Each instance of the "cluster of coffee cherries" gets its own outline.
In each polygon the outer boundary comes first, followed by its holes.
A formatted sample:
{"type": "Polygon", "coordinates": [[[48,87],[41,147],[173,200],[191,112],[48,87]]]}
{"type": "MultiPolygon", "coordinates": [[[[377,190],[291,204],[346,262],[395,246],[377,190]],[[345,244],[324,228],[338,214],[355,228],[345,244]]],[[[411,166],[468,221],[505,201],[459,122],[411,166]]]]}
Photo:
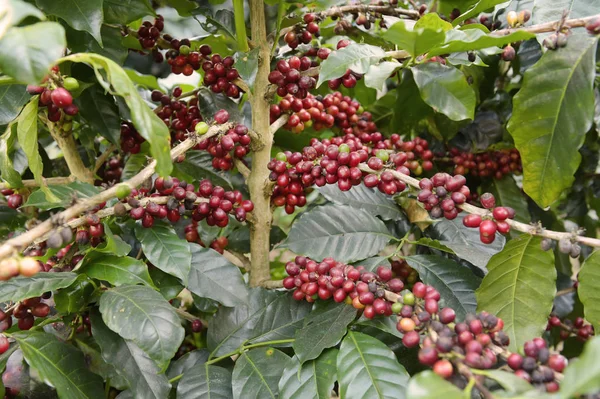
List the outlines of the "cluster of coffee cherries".
{"type": "Polygon", "coordinates": [[[121,124],[120,133],[120,145],[122,152],[127,153],[136,154],[140,152],[141,145],[145,140],[139,133],[135,128],[131,122],[127,121],[123,121],[121,124]]]}
{"type": "Polygon", "coordinates": [[[182,74],[186,76],[192,75],[194,71],[199,70],[201,65],[202,59],[200,52],[191,50],[191,43],[189,39],[182,39],[180,40],[165,36],[165,40],[169,39],[169,45],[171,48],[167,51],[165,55],[167,62],[171,67],[171,72],[175,74],[182,74]]]}
{"type": "Polygon", "coordinates": [[[17,192],[12,189],[3,189],[2,191],[1,189],[1,194],[5,196],[8,208],[17,209],[23,204],[23,196],[17,192]]]}
{"type": "Polygon", "coordinates": [[[234,82],[239,76],[239,72],[234,66],[235,61],[232,56],[223,57],[218,54],[211,54],[213,49],[208,45],[202,45],[199,49],[202,58],[201,62],[201,66],[204,72],[203,83],[205,86],[210,87],[211,91],[215,93],[223,93],[228,97],[236,99],[240,97],[241,90],[234,82]]]}
{"type": "Polygon", "coordinates": [[[507,221],[507,219],[513,219],[515,215],[514,209],[510,207],[495,207],[495,197],[490,193],[483,193],[479,199],[484,208],[491,210],[491,216],[483,216],[476,214],[471,214],[464,217],[463,221],[463,225],[469,228],[479,228],[480,235],[480,239],[483,243],[490,244],[494,241],[496,232],[503,234],[507,234],[510,230],[510,226],[507,221]]]}
{"type": "Polygon", "coordinates": [[[536,338],[531,341],[526,342],[523,347],[525,356],[515,353],[510,354],[506,360],[507,364],[515,373],[515,375],[525,380],[541,390],[549,392],[556,392],[559,388],[555,373],[562,373],[568,362],[566,358],[559,354],[551,354],[547,346],[546,341],[542,338],[536,338]]]}
{"type": "Polygon", "coordinates": [[[522,170],[520,155],[517,149],[496,151],[492,151],[476,154],[461,151],[456,148],[451,148],[448,153],[452,158],[452,162],[454,165],[454,174],[466,175],[470,173],[472,176],[487,177],[492,177],[499,179],[508,174],[513,173],[521,174],[522,170]]]}
{"type": "Polygon", "coordinates": [[[306,98],[309,90],[316,86],[316,79],[311,76],[302,75],[301,72],[307,70],[312,66],[312,62],[310,58],[306,56],[301,57],[293,56],[286,60],[280,60],[277,62],[276,69],[270,72],[268,79],[271,84],[277,85],[277,93],[280,97],[284,97],[290,95],[300,99],[306,98]]]}
{"type": "MultiPolygon", "coordinates": [[[[226,132],[201,141],[195,148],[199,150],[206,150],[213,157],[212,166],[218,170],[230,170],[233,166],[233,156],[241,160],[249,151],[249,147],[251,139],[248,133],[248,128],[241,124],[237,124],[226,132]]],[[[222,124],[229,122],[229,113],[225,110],[219,110],[214,116],[215,123],[222,124]]],[[[208,130],[208,125],[201,123],[196,126],[196,132],[200,135],[205,134],[208,130]]]]}
{"type": "Polygon", "coordinates": [[[29,256],[19,258],[15,257],[3,259],[0,263],[0,281],[5,281],[19,275],[26,277],[31,277],[41,271],[40,263],[36,260],[29,256]]]}
{"type": "Polygon", "coordinates": [[[160,108],[157,110],[157,114],[170,129],[172,142],[176,142],[185,140],[189,132],[193,131],[198,123],[203,120],[198,107],[198,102],[197,98],[192,98],[186,102],[179,98],[183,95],[181,87],[174,87],[170,96],[158,90],[154,90],[151,94],[152,101],[157,102],[161,104],[160,108]]]}
{"type": "MultiPolygon", "coordinates": [[[[558,247],[559,251],[563,253],[568,255],[573,258],[578,258],[581,253],[581,246],[577,242],[572,239],[573,238],[563,238],[558,241],[558,247]]],[[[541,242],[541,247],[544,251],[548,251],[554,247],[554,241],[549,238],[544,238],[541,242]]]]}
{"type": "MultiPolygon", "coordinates": [[[[35,317],[39,317],[42,318],[48,316],[50,309],[49,305],[41,301],[43,297],[33,297],[19,302],[13,310],[12,315],[18,320],[17,325],[20,330],[28,330],[32,328],[35,321],[35,317]]],[[[6,322],[10,319],[10,315],[4,314],[6,322]]]]}
{"type": "Polygon", "coordinates": [[[573,320],[567,319],[561,321],[561,319],[555,315],[551,315],[548,320],[547,331],[549,331],[555,328],[559,329],[559,336],[561,340],[565,340],[570,337],[575,337],[581,341],[586,341],[595,335],[594,327],[579,316],[573,320]]]}
{"type": "Polygon", "coordinates": [[[293,49],[297,48],[301,44],[307,44],[311,42],[314,37],[318,37],[320,34],[320,29],[318,23],[321,19],[318,14],[308,13],[303,16],[304,26],[301,24],[294,25],[284,36],[284,40],[289,47],[293,49]]]}
{"type": "MultiPolygon", "coordinates": [[[[185,226],[184,231],[185,239],[189,242],[193,242],[198,244],[202,246],[202,247],[206,247],[206,244],[202,241],[198,232],[198,221],[192,219],[192,223],[185,226]]],[[[229,243],[228,238],[224,236],[221,236],[216,238],[210,243],[209,247],[223,255],[225,249],[229,243]]],[[[249,202],[246,203],[246,209],[250,209],[250,212],[254,208],[248,200],[244,200],[249,202]]]]}
{"type": "Polygon", "coordinates": [[[123,159],[118,155],[109,158],[107,162],[106,161],[103,168],[99,169],[98,174],[103,180],[96,181],[96,184],[99,185],[103,183],[108,185],[113,184],[120,181],[122,175],[124,164],[123,159]]]}
{"type": "Polygon", "coordinates": [[[138,40],[142,48],[147,49],[151,49],[155,47],[157,43],[164,28],[164,17],[158,14],[153,22],[148,21],[144,21],[137,31],[138,40]]]}
{"type": "Polygon", "coordinates": [[[417,200],[422,203],[425,208],[433,218],[437,218],[444,217],[449,220],[455,219],[461,210],[457,206],[464,204],[470,194],[470,190],[466,185],[466,178],[461,175],[452,176],[446,173],[441,172],[433,175],[431,179],[427,178],[421,179],[419,183],[421,190],[417,196],[417,200]]]}
{"type": "MultiPolygon", "coordinates": [[[[32,95],[39,95],[39,107],[47,107],[47,116],[49,121],[54,122],[60,122],[64,114],[64,120],[62,126],[63,131],[70,131],[72,128],[71,118],[79,112],[78,107],[73,102],[73,97],[70,91],[75,90],[79,87],[79,83],[76,78],[68,77],[61,77],[57,75],[57,79],[52,79],[46,78],[44,84],[40,86],[32,85],[27,86],[28,93],[32,95]]],[[[53,74],[59,74],[57,66],[52,69],[53,74]]]]}
{"type": "Polygon", "coordinates": [[[338,262],[331,258],[326,258],[319,262],[303,256],[297,256],[294,260],[287,263],[285,269],[288,276],[283,281],[284,289],[294,289],[293,296],[295,300],[305,300],[312,303],[318,298],[325,300],[331,298],[338,303],[346,301],[358,309],[362,309],[365,317],[372,318],[378,315],[392,316],[392,304],[385,297],[386,290],[397,294],[404,289],[404,282],[401,278],[395,277],[391,267],[379,266],[375,273],[368,271],[362,266],[353,266],[338,262]]]}

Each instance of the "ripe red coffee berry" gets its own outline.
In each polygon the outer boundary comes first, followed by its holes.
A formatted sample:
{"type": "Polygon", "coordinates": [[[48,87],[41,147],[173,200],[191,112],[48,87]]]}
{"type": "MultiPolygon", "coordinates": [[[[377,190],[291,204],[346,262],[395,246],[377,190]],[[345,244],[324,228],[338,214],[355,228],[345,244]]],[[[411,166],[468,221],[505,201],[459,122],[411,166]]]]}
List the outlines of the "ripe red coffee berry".
{"type": "Polygon", "coordinates": [[[410,331],[403,335],[402,342],[405,347],[410,348],[417,346],[420,342],[420,338],[419,334],[415,331],[410,331]]]}
{"type": "Polygon", "coordinates": [[[483,207],[487,209],[491,209],[495,207],[495,197],[490,193],[483,193],[480,198],[480,202],[483,207]]]}
{"type": "Polygon", "coordinates": [[[2,354],[6,352],[9,348],[10,344],[8,340],[5,335],[0,335],[0,354],[2,354]]]}
{"type": "Polygon", "coordinates": [[[217,111],[214,116],[214,119],[216,123],[221,124],[227,123],[229,119],[229,112],[223,109],[218,111],[217,111]]]}
{"type": "Polygon", "coordinates": [[[72,96],[65,88],[58,87],[51,92],[51,99],[54,104],[59,108],[63,108],[72,104],[73,100],[72,96]]]}
{"type": "Polygon", "coordinates": [[[437,374],[443,378],[447,379],[451,377],[453,373],[453,367],[451,362],[445,359],[436,362],[433,366],[433,371],[437,374]]]}
{"type": "Polygon", "coordinates": [[[503,207],[495,207],[492,212],[494,219],[501,221],[506,220],[509,216],[509,210],[503,207]]]}
{"type": "Polygon", "coordinates": [[[12,194],[7,197],[7,206],[13,209],[16,209],[22,205],[23,201],[23,197],[19,194],[12,194]]]}
{"type": "Polygon", "coordinates": [[[456,315],[455,311],[451,308],[447,307],[442,309],[439,315],[440,321],[445,324],[452,323],[455,319],[456,315]]]}
{"type": "Polygon", "coordinates": [[[470,228],[475,228],[480,226],[482,222],[482,219],[480,215],[473,214],[469,214],[463,218],[463,225],[470,228]]]}
{"type": "Polygon", "coordinates": [[[191,324],[192,330],[194,333],[198,333],[202,331],[203,325],[201,321],[202,320],[196,319],[194,320],[193,320],[191,324]]]}
{"type": "Polygon", "coordinates": [[[510,368],[514,370],[519,370],[521,367],[523,363],[523,357],[520,355],[516,353],[512,353],[507,359],[507,363],[510,368]]]}
{"type": "Polygon", "coordinates": [[[494,236],[497,230],[497,226],[495,222],[491,220],[485,220],[480,224],[479,229],[481,236],[486,237],[494,236]]]}

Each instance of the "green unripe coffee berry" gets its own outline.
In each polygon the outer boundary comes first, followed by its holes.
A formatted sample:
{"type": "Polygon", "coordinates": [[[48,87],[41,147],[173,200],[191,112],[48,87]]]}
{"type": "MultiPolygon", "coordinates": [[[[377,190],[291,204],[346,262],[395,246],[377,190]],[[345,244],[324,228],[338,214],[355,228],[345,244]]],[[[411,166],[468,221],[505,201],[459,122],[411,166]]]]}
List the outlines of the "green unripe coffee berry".
{"type": "Polygon", "coordinates": [[[405,305],[413,306],[414,305],[416,300],[414,294],[410,292],[408,292],[404,294],[402,300],[405,305]]]}
{"type": "Polygon", "coordinates": [[[338,150],[339,152],[348,153],[350,152],[350,148],[347,144],[343,143],[338,148],[338,150]]]}
{"type": "Polygon", "coordinates": [[[64,122],[62,125],[62,130],[65,132],[69,132],[71,131],[73,126],[72,122],[64,122]]]}
{"type": "Polygon", "coordinates": [[[393,303],[391,308],[393,313],[396,314],[401,312],[403,305],[403,304],[399,302],[394,302],[396,303],[393,303]]]}
{"type": "Polygon", "coordinates": [[[129,196],[131,192],[131,188],[128,185],[124,184],[119,184],[121,185],[117,186],[116,193],[117,198],[122,199],[123,199],[129,196]]]}
{"type": "Polygon", "coordinates": [[[275,158],[279,161],[286,162],[287,162],[287,157],[285,153],[281,152],[280,152],[278,153],[277,153],[275,158]]]}
{"type": "Polygon", "coordinates": [[[206,134],[209,129],[209,127],[207,123],[203,122],[198,122],[195,127],[195,130],[198,135],[202,135],[206,134]]]}
{"type": "Polygon", "coordinates": [[[190,52],[190,47],[186,45],[182,45],[179,47],[179,51],[181,55],[188,55],[190,52]]]}
{"type": "Polygon", "coordinates": [[[385,150],[382,149],[377,151],[376,156],[385,163],[386,162],[389,160],[389,153],[385,150]]]}
{"type": "Polygon", "coordinates": [[[63,86],[66,90],[71,91],[75,90],[79,88],[79,83],[77,79],[70,77],[68,77],[63,79],[63,86]]]}

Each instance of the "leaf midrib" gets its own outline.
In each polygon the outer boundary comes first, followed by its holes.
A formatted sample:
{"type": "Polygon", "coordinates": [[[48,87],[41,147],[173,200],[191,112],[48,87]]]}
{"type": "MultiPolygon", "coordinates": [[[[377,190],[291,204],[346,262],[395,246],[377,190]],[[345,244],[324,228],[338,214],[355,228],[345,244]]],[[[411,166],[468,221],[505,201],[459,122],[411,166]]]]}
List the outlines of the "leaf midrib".
{"type": "Polygon", "coordinates": [[[369,367],[363,354],[353,333],[354,332],[349,332],[348,335],[352,340],[361,359],[366,370],[370,380],[371,380],[379,398],[383,397],[379,387],[376,380],[374,378],[369,367]]]}

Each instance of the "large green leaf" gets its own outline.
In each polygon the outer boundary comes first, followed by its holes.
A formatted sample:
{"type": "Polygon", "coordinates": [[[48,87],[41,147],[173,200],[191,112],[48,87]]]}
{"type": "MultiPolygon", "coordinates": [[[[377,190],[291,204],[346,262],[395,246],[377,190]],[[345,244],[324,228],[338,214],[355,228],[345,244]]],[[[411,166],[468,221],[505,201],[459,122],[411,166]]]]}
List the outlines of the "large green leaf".
{"type": "Polygon", "coordinates": [[[38,147],[38,98],[36,95],[25,107],[19,116],[17,122],[17,132],[19,144],[27,156],[29,168],[33,174],[37,182],[41,184],[43,176],[43,164],[38,147]]]}
{"type": "Polygon", "coordinates": [[[349,191],[342,191],[334,185],[325,185],[317,190],[329,200],[337,204],[351,206],[357,209],[362,209],[376,216],[379,216],[385,220],[395,220],[403,216],[400,208],[390,196],[385,195],[379,191],[362,185],[352,187],[349,191]]]}
{"type": "Polygon", "coordinates": [[[207,347],[212,351],[211,356],[219,356],[231,352],[245,343],[249,344],[277,340],[293,338],[296,330],[301,327],[305,316],[309,313],[312,306],[304,301],[296,301],[286,292],[275,292],[257,288],[250,291],[250,296],[246,306],[241,305],[233,308],[221,307],[210,321],[207,336],[207,347]]]}
{"type": "Polygon", "coordinates": [[[598,361],[600,357],[600,337],[598,335],[586,343],[582,355],[567,368],[564,373],[564,378],[561,384],[559,395],[561,399],[568,399],[589,393],[597,392],[600,388],[600,365],[598,361]]]}
{"type": "Polygon", "coordinates": [[[284,370],[281,378],[279,382],[279,394],[281,398],[292,399],[330,399],[332,390],[337,377],[336,359],[338,353],[338,349],[329,349],[321,354],[318,358],[301,364],[297,357],[293,357],[284,370]]]}
{"type": "Polygon", "coordinates": [[[543,251],[540,246],[541,238],[525,234],[520,237],[509,241],[503,251],[493,256],[488,265],[489,272],[484,278],[476,294],[478,306],[477,311],[487,311],[503,319],[504,323],[504,331],[510,336],[510,350],[516,351],[523,347],[525,342],[538,336],[545,330],[556,290],[556,270],[554,266],[554,256],[552,251],[543,251]]]}
{"type": "Polygon", "coordinates": [[[78,335],[74,340],[74,344],[81,350],[87,362],[90,371],[101,376],[106,381],[110,378],[110,386],[120,389],[126,389],[130,386],[127,381],[117,373],[116,369],[102,358],[101,349],[94,337],[81,335],[78,335]]]}
{"type": "Polygon", "coordinates": [[[437,239],[440,243],[454,251],[459,257],[466,260],[485,271],[488,263],[491,257],[502,250],[506,241],[502,235],[497,232],[495,240],[492,244],[483,244],[480,239],[478,229],[467,228],[463,224],[462,220],[465,215],[460,215],[455,219],[450,221],[445,219],[437,222],[431,227],[427,231],[433,238],[437,239]]]}
{"type": "Polygon", "coordinates": [[[119,141],[121,136],[120,125],[120,118],[118,108],[113,97],[107,94],[98,86],[94,86],[84,91],[80,97],[76,100],[81,114],[94,130],[95,130],[114,144],[119,145],[119,141]]]}
{"type": "Polygon", "coordinates": [[[181,163],[176,164],[177,169],[191,176],[196,180],[209,179],[216,185],[220,185],[225,188],[232,188],[231,175],[222,171],[215,170],[212,166],[212,156],[206,151],[188,151],[186,154],[186,159],[181,163]]]}
{"type": "Polygon", "coordinates": [[[126,379],[135,398],[144,399],[152,398],[161,399],[167,397],[171,387],[166,376],[152,359],[133,342],[122,338],[107,327],[104,323],[99,313],[95,311],[90,314],[92,326],[92,331],[94,338],[100,347],[103,359],[109,364],[113,366],[122,377],[126,379]]]}
{"type": "Polygon", "coordinates": [[[134,154],[130,155],[125,164],[122,174],[122,179],[127,180],[134,176],[146,166],[148,160],[146,155],[141,153],[137,153],[139,154],[134,154]]]}
{"type": "Polygon", "coordinates": [[[386,82],[394,72],[402,66],[399,62],[385,61],[376,65],[372,65],[364,76],[364,82],[366,87],[373,88],[382,92],[386,89],[386,82]]]}
{"type": "Polygon", "coordinates": [[[10,24],[13,26],[18,24],[26,18],[31,16],[36,18],[40,20],[45,20],[46,18],[44,14],[38,9],[34,6],[24,1],[18,0],[8,0],[8,8],[12,8],[12,14],[10,24]]]}
{"type": "Polygon", "coordinates": [[[49,70],[62,55],[66,45],[65,32],[63,27],[58,22],[40,22],[35,24],[22,27],[14,27],[9,30],[0,41],[0,69],[6,74],[14,78],[21,83],[37,84],[48,74],[49,70]]]}
{"type": "Polygon", "coordinates": [[[457,320],[462,321],[467,313],[475,313],[477,306],[477,302],[475,298],[475,291],[479,286],[481,282],[480,278],[474,275],[471,270],[447,258],[436,255],[413,255],[405,258],[409,265],[417,271],[422,281],[426,284],[435,287],[440,293],[443,301],[443,305],[455,309],[457,320]]]}
{"type": "Polygon", "coordinates": [[[6,131],[0,138],[0,177],[12,187],[18,187],[22,186],[21,176],[18,171],[16,171],[9,153],[17,136],[16,131],[16,126],[15,124],[8,126],[6,131]]]}
{"type": "Polygon", "coordinates": [[[407,390],[407,399],[429,399],[433,398],[456,399],[464,399],[465,397],[462,391],[454,385],[436,374],[432,371],[427,370],[419,373],[410,379],[407,390]]]}
{"type": "Polygon", "coordinates": [[[497,4],[504,3],[506,0],[480,0],[475,4],[463,13],[458,17],[453,20],[452,23],[455,26],[470,18],[478,16],[481,13],[496,6],[497,4]]]}
{"type": "Polygon", "coordinates": [[[361,74],[366,73],[370,66],[379,62],[385,55],[385,51],[379,47],[366,44],[355,43],[331,53],[328,58],[321,63],[319,77],[316,87],[320,86],[323,82],[342,77],[348,69],[361,74]]]}
{"type": "Polygon", "coordinates": [[[533,38],[535,34],[521,30],[512,33],[508,35],[500,36],[495,36],[493,33],[489,34],[479,29],[474,28],[472,29],[460,30],[454,29],[446,32],[446,38],[443,44],[440,45],[428,52],[428,56],[435,56],[443,54],[478,50],[495,47],[502,47],[508,44],[533,38]]]}
{"type": "Polygon", "coordinates": [[[292,226],[287,238],[280,247],[287,248],[315,259],[320,260],[330,256],[341,262],[350,262],[366,258],[375,255],[382,250],[392,237],[384,223],[369,212],[348,206],[326,205],[313,208],[301,215],[292,226]]]}
{"type": "Polygon", "coordinates": [[[342,342],[337,359],[337,364],[340,399],[380,399],[387,398],[402,399],[406,397],[405,392],[409,377],[403,366],[399,364],[394,353],[385,344],[373,337],[357,332],[349,331],[346,337],[342,342]]]}
{"type": "Polygon", "coordinates": [[[94,248],[94,252],[106,253],[118,256],[124,256],[128,254],[131,250],[131,245],[124,241],[119,235],[113,234],[109,224],[106,220],[103,222],[104,230],[104,243],[94,248]]]}
{"type": "Polygon", "coordinates": [[[191,269],[189,275],[187,288],[193,293],[201,297],[215,300],[226,306],[234,306],[247,303],[249,292],[245,283],[242,275],[238,267],[234,265],[217,252],[209,248],[203,248],[196,244],[190,244],[192,256],[191,265],[191,269]]]}
{"type": "Polygon", "coordinates": [[[409,29],[406,25],[405,21],[401,20],[395,23],[386,31],[382,35],[384,39],[398,46],[399,49],[407,51],[414,57],[426,53],[433,47],[442,43],[445,37],[445,31],[451,29],[452,25],[445,21],[441,20],[437,14],[433,13],[424,15],[415,25],[413,29],[409,29]]]}
{"type": "MultiPolygon", "coordinates": [[[[65,288],[61,289],[54,293],[53,298],[55,302],[56,309],[60,312],[67,314],[75,313],[83,309],[87,304],[94,290],[94,286],[89,278],[84,275],[79,275],[75,281],[72,284],[65,288]]],[[[54,274],[65,274],[63,272],[54,274]]]]}
{"type": "Polygon", "coordinates": [[[47,14],[58,16],[63,19],[71,26],[75,29],[88,32],[102,45],[102,38],[100,32],[104,17],[103,14],[103,0],[63,0],[59,1],[51,0],[36,0],[36,5],[47,14]]]}
{"type": "Polygon", "coordinates": [[[596,251],[587,258],[582,266],[578,276],[579,286],[577,292],[581,301],[584,306],[585,318],[591,323],[592,323],[596,331],[600,331],[600,251],[596,251]]]}
{"type": "Polygon", "coordinates": [[[458,68],[443,65],[439,63],[432,62],[418,65],[411,68],[415,82],[420,92],[423,101],[429,105],[437,112],[442,113],[452,120],[457,121],[474,118],[474,114],[476,102],[476,98],[474,90],[467,82],[465,75],[458,68]]]}
{"type": "Polygon", "coordinates": [[[578,151],[583,143],[585,135],[592,125],[594,112],[594,103],[593,82],[595,74],[596,39],[575,35],[569,39],[569,46],[553,51],[547,51],[537,63],[526,71],[523,84],[513,101],[513,114],[507,127],[520,153],[524,172],[523,187],[525,192],[539,205],[544,208],[556,201],[564,189],[570,187],[574,180],[574,174],[580,164],[581,156],[578,151]]]}
{"type": "Polygon", "coordinates": [[[164,123],[150,108],[139,95],[135,86],[124,70],[115,62],[98,54],[76,53],[62,59],[67,61],[89,63],[94,69],[99,83],[110,93],[123,97],[129,108],[132,120],[139,133],[150,143],[152,156],[157,160],[156,170],[160,175],[165,176],[171,172],[172,166],[170,155],[170,138],[169,131],[164,123]],[[100,74],[100,70],[104,70],[104,74],[100,74]]]}
{"type": "Polygon", "coordinates": [[[87,369],[83,354],[73,346],[58,340],[54,335],[41,332],[30,331],[13,334],[19,345],[27,362],[37,371],[41,379],[50,383],[57,391],[59,397],[63,399],[69,399],[100,398],[103,391],[102,379],[87,369]]]}
{"type": "Polygon", "coordinates": [[[56,201],[48,200],[48,194],[42,190],[37,190],[30,195],[24,206],[30,206],[46,210],[58,208],[67,208],[72,202],[73,198],[84,199],[94,196],[100,192],[99,188],[90,184],[76,181],[65,185],[51,185],[46,187],[48,192],[55,197],[56,201]]]}
{"type": "Polygon", "coordinates": [[[29,102],[30,96],[25,89],[26,86],[17,84],[0,86],[0,125],[5,125],[15,119],[21,110],[23,105],[29,102]]]}
{"type": "Polygon", "coordinates": [[[31,277],[15,277],[0,284],[0,302],[12,301],[15,302],[25,299],[39,296],[46,292],[67,287],[73,283],[78,278],[77,274],[69,272],[55,273],[40,272],[31,277]]]}
{"type": "Polygon", "coordinates": [[[338,344],[345,334],[348,326],[356,317],[356,309],[344,303],[337,303],[330,301],[321,307],[315,310],[308,315],[304,322],[304,326],[296,331],[293,346],[296,355],[300,363],[315,359],[320,356],[323,351],[338,344]]]}
{"type": "Polygon", "coordinates": [[[155,13],[148,0],[104,0],[104,19],[106,23],[126,24],[148,15],[154,15],[155,13]]]}
{"type": "MultiPolygon", "coordinates": [[[[78,52],[93,53],[106,57],[114,61],[120,65],[124,64],[126,58],[129,52],[123,38],[121,28],[115,25],[110,25],[103,24],[101,30],[101,36],[103,40],[103,46],[100,46],[94,37],[86,32],[78,31],[67,26],[66,33],[68,46],[72,53],[78,52]]],[[[138,41],[133,39],[137,46],[138,41]]],[[[126,113],[121,114],[125,117],[126,113]]]]}
{"type": "Polygon", "coordinates": [[[106,281],[115,286],[130,284],[141,284],[153,286],[153,283],[148,272],[147,265],[142,261],[126,256],[117,256],[93,251],[86,255],[82,265],[77,271],[83,273],[92,278],[106,281]]]}
{"type": "Polygon", "coordinates": [[[279,397],[278,384],[285,368],[289,365],[290,359],[287,355],[277,349],[269,348],[257,348],[242,354],[236,361],[232,376],[233,399],[263,399],[270,398],[275,399],[279,397]]]}
{"type": "Polygon", "coordinates": [[[157,292],[148,287],[138,285],[117,287],[107,291],[100,297],[100,310],[102,318],[108,327],[125,339],[132,340],[153,359],[161,364],[167,362],[174,356],[183,340],[185,333],[175,309],[157,292]]]}
{"type": "Polygon", "coordinates": [[[231,399],[233,396],[232,390],[231,371],[221,367],[210,365],[200,364],[185,373],[177,387],[177,399],[231,399]]]}
{"type": "Polygon", "coordinates": [[[136,236],[141,243],[144,254],[149,261],[156,267],[167,273],[176,277],[186,285],[191,266],[191,252],[188,242],[179,238],[173,227],[169,224],[163,221],[159,221],[154,224],[152,228],[145,228],[139,224],[136,224],[135,231],[136,236]]]}

